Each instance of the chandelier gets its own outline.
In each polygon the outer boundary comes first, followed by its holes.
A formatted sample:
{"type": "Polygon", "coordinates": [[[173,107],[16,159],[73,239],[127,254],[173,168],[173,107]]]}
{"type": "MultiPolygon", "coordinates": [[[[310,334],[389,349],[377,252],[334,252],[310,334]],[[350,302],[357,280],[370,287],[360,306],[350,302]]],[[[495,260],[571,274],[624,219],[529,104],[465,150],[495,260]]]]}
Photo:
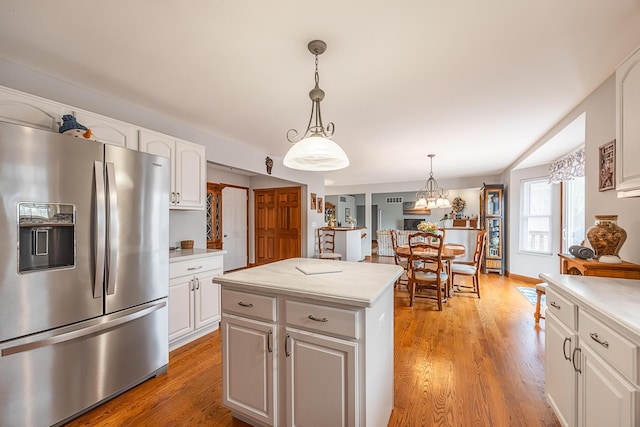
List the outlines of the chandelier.
{"type": "Polygon", "coordinates": [[[319,86],[318,58],[326,49],[326,43],[320,40],[314,40],[308,43],[308,50],[315,55],[315,87],[308,93],[312,103],[311,114],[307,129],[303,136],[299,139],[297,130],[291,128],[287,133],[287,139],[294,144],[286,154],[282,163],[287,167],[294,169],[312,171],[328,171],[341,169],[349,166],[349,160],[343,149],[331,139],[334,132],[334,124],[331,122],[324,126],[322,120],[320,109],[320,103],[326,94],[319,86]]]}
{"type": "Polygon", "coordinates": [[[450,208],[451,204],[447,197],[449,193],[439,187],[437,181],[433,176],[432,165],[434,154],[429,154],[430,162],[430,172],[429,177],[422,189],[416,193],[416,197],[415,208],[429,209],[436,208],[450,208]]]}

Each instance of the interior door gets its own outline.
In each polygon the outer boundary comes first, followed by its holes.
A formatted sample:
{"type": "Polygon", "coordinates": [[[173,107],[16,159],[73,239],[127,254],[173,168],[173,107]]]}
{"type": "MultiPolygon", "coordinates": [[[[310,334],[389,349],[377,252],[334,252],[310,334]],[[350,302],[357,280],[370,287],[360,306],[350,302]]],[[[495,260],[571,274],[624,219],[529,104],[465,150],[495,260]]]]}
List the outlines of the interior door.
{"type": "Polygon", "coordinates": [[[224,270],[227,271],[245,267],[247,266],[248,252],[247,246],[248,230],[248,206],[247,208],[248,198],[247,189],[229,186],[225,186],[222,191],[222,230],[223,248],[227,253],[223,255],[224,270]]]}

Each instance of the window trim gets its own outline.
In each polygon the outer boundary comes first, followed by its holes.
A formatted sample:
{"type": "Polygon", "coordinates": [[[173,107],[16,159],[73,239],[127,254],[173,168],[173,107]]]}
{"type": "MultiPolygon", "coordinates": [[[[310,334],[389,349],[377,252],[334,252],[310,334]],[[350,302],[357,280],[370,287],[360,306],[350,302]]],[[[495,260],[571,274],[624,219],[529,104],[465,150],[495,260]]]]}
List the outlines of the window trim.
{"type": "Polygon", "coordinates": [[[519,253],[530,255],[549,256],[553,255],[553,250],[556,237],[553,232],[553,184],[549,183],[548,177],[539,177],[520,179],[520,211],[519,238],[518,249],[519,253]],[[528,247],[529,235],[528,220],[532,218],[548,219],[548,251],[542,250],[534,250],[528,247]],[[530,186],[534,183],[539,183],[546,184],[549,189],[549,213],[545,215],[529,215],[531,202],[530,195],[530,186]]]}

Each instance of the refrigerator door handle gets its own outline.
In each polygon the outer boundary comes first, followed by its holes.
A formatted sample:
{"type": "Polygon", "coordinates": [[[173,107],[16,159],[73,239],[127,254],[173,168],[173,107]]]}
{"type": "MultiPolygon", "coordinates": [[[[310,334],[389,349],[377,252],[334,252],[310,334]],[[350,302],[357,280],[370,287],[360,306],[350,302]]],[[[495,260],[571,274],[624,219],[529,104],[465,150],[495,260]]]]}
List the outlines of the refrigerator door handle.
{"type": "Polygon", "coordinates": [[[117,252],[119,231],[118,214],[118,206],[115,170],[114,163],[108,162],[106,166],[108,201],[108,207],[107,214],[109,229],[107,236],[107,267],[108,271],[107,276],[107,285],[106,294],[111,295],[115,293],[117,264],[118,263],[117,252]]]}
{"type": "Polygon", "coordinates": [[[167,301],[163,300],[152,304],[139,307],[137,311],[118,317],[87,327],[82,327],[78,329],[26,343],[4,348],[1,351],[0,356],[3,357],[57,344],[86,336],[99,334],[123,324],[148,315],[162,308],[167,306],[167,301]]]}
{"type": "Polygon", "coordinates": [[[96,221],[94,254],[95,268],[95,273],[93,291],[93,298],[101,298],[103,294],[105,247],[105,243],[104,239],[106,230],[105,217],[105,193],[104,170],[103,162],[95,161],[94,164],[95,188],[95,209],[96,221]]]}

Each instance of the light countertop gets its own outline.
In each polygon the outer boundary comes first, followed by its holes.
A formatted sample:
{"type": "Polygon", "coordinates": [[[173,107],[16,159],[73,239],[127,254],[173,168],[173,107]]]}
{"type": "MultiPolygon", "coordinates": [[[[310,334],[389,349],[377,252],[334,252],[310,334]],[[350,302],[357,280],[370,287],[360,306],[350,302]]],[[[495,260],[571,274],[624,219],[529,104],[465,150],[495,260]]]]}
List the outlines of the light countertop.
{"type": "Polygon", "coordinates": [[[392,286],[404,270],[395,264],[380,264],[326,260],[307,258],[292,258],[226,274],[215,278],[214,281],[231,288],[249,291],[275,292],[279,294],[300,297],[307,297],[329,302],[361,307],[370,307],[388,286],[392,286]],[[338,272],[329,272],[317,274],[305,274],[296,267],[304,269],[312,269],[317,268],[329,270],[341,270],[338,272]]]}
{"type": "Polygon", "coordinates": [[[597,313],[601,313],[610,317],[617,323],[626,328],[640,338],[640,280],[623,279],[603,277],[554,274],[542,273],[539,278],[564,290],[572,296],[576,298],[586,307],[597,313]]]}
{"type": "Polygon", "coordinates": [[[174,262],[187,260],[216,255],[222,255],[227,252],[223,250],[211,249],[205,249],[193,248],[195,249],[190,249],[170,250],[169,259],[169,263],[174,262]]]}

